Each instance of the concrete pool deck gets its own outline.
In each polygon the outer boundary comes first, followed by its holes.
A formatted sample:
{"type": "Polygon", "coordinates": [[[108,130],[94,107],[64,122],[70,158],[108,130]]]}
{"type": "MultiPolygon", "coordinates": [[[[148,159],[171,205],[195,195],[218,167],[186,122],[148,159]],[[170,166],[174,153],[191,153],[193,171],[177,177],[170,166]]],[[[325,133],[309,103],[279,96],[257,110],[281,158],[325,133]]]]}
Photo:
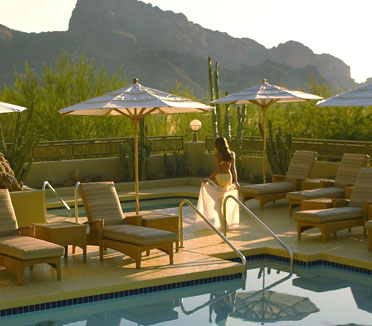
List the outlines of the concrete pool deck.
{"type": "MultiPolygon", "coordinates": [[[[193,223],[194,214],[190,208],[185,206],[183,210],[184,220],[184,247],[174,257],[174,265],[169,265],[168,257],[160,251],[153,250],[150,256],[143,258],[142,268],[137,271],[133,260],[117,252],[108,250],[103,262],[99,261],[98,247],[88,246],[88,256],[86,265],[82,260],[82,253],[78,248],[75,254],[70,254],[67,259],[62,258],[62,281],[56,281],[55,270],[45,264],[35,266],[33,270],[25,270],[25,284],[17,287],[15,276],[0,266],[0,310],[16,307],[126,290],[148,287],[211,277],[241,273],[243,269],[241,264],[224,259],[237,256],[213,231],[195,229],[193,223]]],[[[350,233],[346,230],[338,232],[336,238],[330,237],[326,244],[321,243],[319,229],[305,231],[301,241],[297,241],[296,223],[288,214],[288,202],[284,199],[265,206],[265,210],[261,212],[258,207],[258,201],[252,200],[245,203],[249,208],[293,250],[295,259],[306,261],[324,260],[372,270],[372,253],[367,251],[367,238],[363,237],[361,226],[353,228],[350,233]]],[[[271,254],[278,256],[288,257],[288,253],[250,218],[242,212],[240,230],[228,231],[227,237],[244,255],[271,254]]],[[[166,193],[197,196],[199,188],[193,184],[187,187],[167,187],[166,193]]],[[[142,189],[143,197],[162,197],[163,190],[142,189]]],[[[160,211],[169,214],[178,214],[178,208],[168,208],[160,211]]],[[[124,193],[118,192],[121,197],[124,193]]]]}

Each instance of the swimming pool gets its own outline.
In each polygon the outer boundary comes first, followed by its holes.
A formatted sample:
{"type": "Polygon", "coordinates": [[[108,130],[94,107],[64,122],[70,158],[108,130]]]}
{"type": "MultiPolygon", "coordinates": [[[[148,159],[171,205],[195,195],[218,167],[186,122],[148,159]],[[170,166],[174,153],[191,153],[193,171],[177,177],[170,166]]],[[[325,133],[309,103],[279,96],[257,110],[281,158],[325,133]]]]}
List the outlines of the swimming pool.
{"type": "MultiPolygon", "coordinates": [[[[197,198],[191,197],[164,197],[166,198],[143,199],[140,200],[140,210],[143,211],[158,209],[164,209],[169,208],[178,207],[181,201],[185,199],[190,200],[195,206],[197,203],[197,198]]],[[[68,213],[66,209],[62,207],[58,208],[48,208],[47,211],[48,219],[55,216],[64,217],[68,217],[68,213]]],[[[134,199],[129,201],[121,201],[121,205],[124,213],[135,212],[135,203],[134,199]]],[[[78,212],[79,216],[86,216],[83,206],[78,206],[78,212]]],[[[74,209],[72,206],[72,215],[74,215],[74,209]]]]}
{"type": "Polygon", "coordinates": [[[94,303],[82,304],[13,316],[0,318],[0,325],[13,326],[100,326],[161,325],[261,325],[265,324],[282,325],[345,325],[349,324],[372,325],[372,276],[322,265],[308,268],[296,266],[292,275],[288,273],[288,264],[275,261],[260,261],[250,262],[246,281],[239,279],[144,294],[124,298],[107,300],[94,303]]]}

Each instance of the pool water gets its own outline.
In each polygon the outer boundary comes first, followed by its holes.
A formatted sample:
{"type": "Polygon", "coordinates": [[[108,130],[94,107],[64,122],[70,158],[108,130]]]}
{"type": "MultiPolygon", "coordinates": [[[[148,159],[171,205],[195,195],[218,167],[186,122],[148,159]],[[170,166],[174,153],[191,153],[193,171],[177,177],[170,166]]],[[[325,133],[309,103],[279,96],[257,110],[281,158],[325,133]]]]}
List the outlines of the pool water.
{"type": "MultiPolygon", "coordinates": [[[[177,207],[185,198],[195,205],[197,204],[197,199],[192,197],[165,197],[167,198],[145,199],[140,200],[140,210],[143,211],[159,209],[163,209],[177,207]]],[[[47,209],[48,218],[51,218],[55,216],[64,217],[68,217],[68,213],[66,209],[61,207],[62,208],[51,208],[47,209]]],[[[135,212],[136,208],[135,207],[135,200],[129,201],[121,201],[121,205],[124,213],[135,212]]],[[[78,206],[78,216],[86,216],[83,206],[78,206]]],[[[71,211],[72,216],[74,216],[74,208],[72,206],[71,211]]]]}
{"type": "Polygon", "coordinates": [[[250,264],[245,282],[241,279],[207,284],[117,299],[106,300],[100,302],[53,309],[45,311],[0,318],[0,325],[13,326],[119,326],[142,325],[232,325],[312,325],[372,325],[372,276],[324,266],[307,268],[295,266],[293,275],[288,272],[288,264],[271,261],[258,261],[250,264]]]}

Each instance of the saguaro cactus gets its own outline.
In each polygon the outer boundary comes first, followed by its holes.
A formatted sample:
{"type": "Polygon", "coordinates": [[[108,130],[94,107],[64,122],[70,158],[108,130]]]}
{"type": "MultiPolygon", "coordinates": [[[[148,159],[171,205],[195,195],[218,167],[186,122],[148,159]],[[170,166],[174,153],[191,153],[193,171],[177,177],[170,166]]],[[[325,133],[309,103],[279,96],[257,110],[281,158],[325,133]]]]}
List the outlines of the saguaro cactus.
{"type": "MultiPolygon", "coordinates": [[[[231,124],[230,113],[230,109],[228,104],[226,104],[225,106],[225,110],[224,127],[224,136],[228,141],[230,144],[231,140],[231,124]]],[[[228,92],[226,92],[225,95],[226,97],[228,94],[228,92]]]]}
{"type": "MultiPolygon", "coordinates": [[[[268,127],[267,150],[267,157],[273,174],[280,174],[285,175],[288,169],[289,165],[291,151],[292,139],[292,134],[288,133],[287,132],[283,138],[282,132],[279,126],[278,131],[274,136],[272,128],[272,122],[270,119],[268,122],[268,127]]],[[[263,128],[261,124],[259,124],[260,131],[263,137],[263,128]]]]}
{"type": "MultiPolygon", "coordinates": [[[[211,57],[208,57],[208,74],[209,94],[209,100],[211,101],[215,100],[215,92],[213,82],[212,66],[212,62],[211,57]]],[[[217,138],[219,133],[218,130],[218,124],[216,112],[216,109],[212,110],[212,129],[214,138],[217,138]]]]}
{"type": "Polygon", "coordinates": [[[130,138],[127,146],[124,146],[121,142],[119,146],[119,152],[120,164],[123,174],[125,182],[126,181],[134,181],[134,139],[130,138]]]}
{"type": "Polygon", "coordinates": [[[245,119],[246,121],[246,105],[242,105],[242,107],[238,107],[237,111],[238,113],[238,126],[237,130],[236,149],[236,164],[237,172],[240,177],[244,177],[244,170],[242,167],[241,161],[242,147],[243,134],[245,119]]]}
{"type": "Polygon", "coordinates": [[[151,147],[151,143],[149,142],[147,137],[148,127],[145,123],[145,119],[141,119],[139,122],[139,179],[141,180],[145,180],[149,178],[149,169],[150,161],[151,147]]]}
{"type": "MultiPolygon", "coordinates": [[[[218,62],[215,63],[214,78],[214,89],[215,99],[219,99],[219,77],[218,66],[218,62]]],[[[222,125],[221,112],[221,108],[219,104],[217,104],[215,109],[216,111],[216,118],[218,133],[218,135],[222,135],[222,125]]]]}

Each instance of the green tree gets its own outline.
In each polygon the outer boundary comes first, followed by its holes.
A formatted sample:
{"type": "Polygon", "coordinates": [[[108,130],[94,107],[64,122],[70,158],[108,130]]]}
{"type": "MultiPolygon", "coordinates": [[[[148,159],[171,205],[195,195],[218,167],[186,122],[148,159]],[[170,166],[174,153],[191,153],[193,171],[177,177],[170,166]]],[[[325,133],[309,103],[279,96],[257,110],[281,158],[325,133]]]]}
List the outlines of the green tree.
{"type": "Polygon", "coordinates": [[[31,154],[40,139],[40,134],[34,131],[30,127],[35,107],[39,104],[40,99],[39,92],[39,82],[36,74],[32,71],[26,62],[24,75],[17,74],[13,89],[5,89],[6,96],[0,97],[5,101],[18,104],[27,108],[27,112],[12,114],[12,120],[7,119],[5,135],[1,126],[4,125],[4,120],[0,127],[0,150],[4,155],[11,167],[17,180],[23,181],[30,169],[32,162],[31,154]],[[7,146],[6,137],[11,140],[11,146],[7,146]]]}

